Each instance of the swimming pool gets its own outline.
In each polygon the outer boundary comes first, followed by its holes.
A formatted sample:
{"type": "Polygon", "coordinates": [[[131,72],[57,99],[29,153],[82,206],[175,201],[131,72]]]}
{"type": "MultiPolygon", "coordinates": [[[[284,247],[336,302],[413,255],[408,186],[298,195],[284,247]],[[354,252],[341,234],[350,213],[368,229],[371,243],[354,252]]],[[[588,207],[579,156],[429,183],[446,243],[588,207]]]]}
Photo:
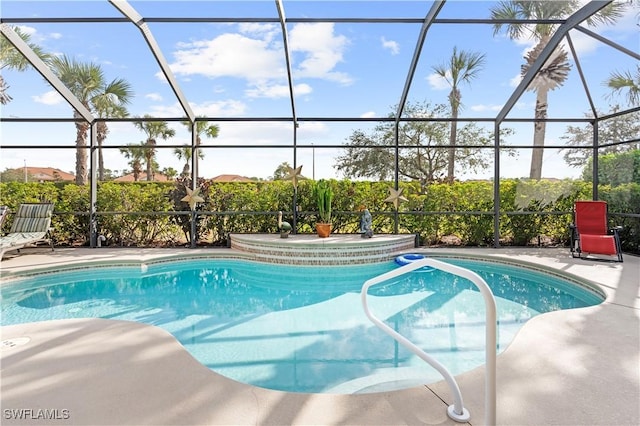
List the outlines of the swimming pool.
{"type": "MultiPolygon", "coordinates": [[[[198,260],[161,263],[134,267],[100,268],[39,276],[2,285],[2,325],[54,319],[94,317],[137,321],[161,327],[174,335],[196,359],[216,372],[239,381],[268,388],[296,392],[354,393],[396,389],[441,380],[440,375],[369,322],[360,305],[359,292],[364,281],[397,267],[394,262],[348,267],[314,267],[270,265],[239,260],[198,260]]],[[[369,293],[370,307],[375,314],[437,359],[455,375],[484,364],[484,305],[481,295],[470,281],[439,271],[412,273],[373,287],[369,293]]],[[[595,305],[604,299],[597,293],[552,275],[507,265],[463,259],[439,259],[474,270],[486,280],[496,297],[498,314],[498,351],[504,350],[525,321],[543,312],[595,305]]]]}

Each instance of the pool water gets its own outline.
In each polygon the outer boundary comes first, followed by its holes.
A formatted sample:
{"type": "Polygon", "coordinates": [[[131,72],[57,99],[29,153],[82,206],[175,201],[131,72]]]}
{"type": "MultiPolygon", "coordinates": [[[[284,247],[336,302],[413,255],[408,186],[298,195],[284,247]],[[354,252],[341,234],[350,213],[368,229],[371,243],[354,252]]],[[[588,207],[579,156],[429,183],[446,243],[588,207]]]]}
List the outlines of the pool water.
{"type": "MultiPolygon", "coordinates": [[[[361,393],[397,389],[441,380],[438,373],[372,324],[363,312],[359,293],[365,280],[399,267],[393,262],[370,265],[339,267],[315,267],[272,265],[236,260],[202,260],[137,267],[101,268],[40,276],[2,286],[2,325],[57,319],[94,317],[136,321],[161,327],[171,333],[197,360],[220,374],[239,381],[267,388],[295,392],[361,393]]],[[[446,366],[455,375],[484,364],[485,310],[482,296],[470,281],[438,270],[427,272],[413,272],[372,287],[369,292],[370,307],[373,313],[446,366]]],[[[599,304],[603,299],[595,293],[553,276],[526,269],[486,262],[452,259],[440,259],[475,271],[488,282],[496,298],[498,318],[498,350],[503,351],[526,320],[541,313],[599,304]]]]}

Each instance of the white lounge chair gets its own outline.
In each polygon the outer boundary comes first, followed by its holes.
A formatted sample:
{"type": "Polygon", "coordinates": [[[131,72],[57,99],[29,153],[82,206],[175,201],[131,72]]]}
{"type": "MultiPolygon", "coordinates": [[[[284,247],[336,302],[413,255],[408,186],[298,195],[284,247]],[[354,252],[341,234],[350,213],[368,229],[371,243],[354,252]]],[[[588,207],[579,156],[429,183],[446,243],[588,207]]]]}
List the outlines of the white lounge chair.
{"type": "Polygon", "coordinates": [[[35,245],[41,242],[46,242],[50,244],[53,252],[54,247],[50,236],[53,207],[53,203],[25,203],[20,205],[14,217],[10,232],[5,236],[0,237],[0,257],[4,256],[7,251],[18,250],[26,246],[35,245]]]}

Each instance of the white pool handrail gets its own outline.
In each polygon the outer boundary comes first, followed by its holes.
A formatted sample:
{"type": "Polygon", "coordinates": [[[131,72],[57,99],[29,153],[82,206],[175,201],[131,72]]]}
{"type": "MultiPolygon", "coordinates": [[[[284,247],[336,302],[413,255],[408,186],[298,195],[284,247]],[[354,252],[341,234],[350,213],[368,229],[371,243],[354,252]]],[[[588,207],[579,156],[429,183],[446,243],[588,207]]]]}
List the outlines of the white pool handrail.
{"type": "Polygon", "coordinates": [[[365,281],[361,291],[361,298],[365,313],[372,322],[437,370],[444,378],[448,384],[453,395],[454,403],[448,407],[447,412],[448,416],[458,422],[467,422],[471,415],[464,407],[461,392],[455,379],[445,367],[403,336],[372,314],[368,307],[367,300],[368,289],[372,286],[423,267],[428,266],[445,271],[470,280],[478,287],[484,299],[486,307],[486,327],[485,352],[486,356],[485,367],[485,425],[496,425],[496,359],[497,355],[496,324],[496,303],[492,291],[484,280],[476,273],[464,268],[430,258],[424,258],[365,281]]]}

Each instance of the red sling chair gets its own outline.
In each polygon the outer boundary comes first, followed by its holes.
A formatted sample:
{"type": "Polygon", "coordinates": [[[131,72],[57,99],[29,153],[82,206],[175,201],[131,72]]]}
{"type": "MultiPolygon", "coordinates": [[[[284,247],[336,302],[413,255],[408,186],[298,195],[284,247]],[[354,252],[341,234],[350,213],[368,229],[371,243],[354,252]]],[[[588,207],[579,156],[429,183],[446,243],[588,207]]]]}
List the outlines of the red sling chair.
{"type": "Polygon", "coordinates": [[[575,223],[570,225],[571,233],[571,249],[572,257],[583,258],[582,254],[588,255],[595,254],[617,256],[617,261],[623,262],[619,232],[623,228],[620,226],[608,228],[608,212],[607,203],[603,201],[575,201],[575,223]]]}

